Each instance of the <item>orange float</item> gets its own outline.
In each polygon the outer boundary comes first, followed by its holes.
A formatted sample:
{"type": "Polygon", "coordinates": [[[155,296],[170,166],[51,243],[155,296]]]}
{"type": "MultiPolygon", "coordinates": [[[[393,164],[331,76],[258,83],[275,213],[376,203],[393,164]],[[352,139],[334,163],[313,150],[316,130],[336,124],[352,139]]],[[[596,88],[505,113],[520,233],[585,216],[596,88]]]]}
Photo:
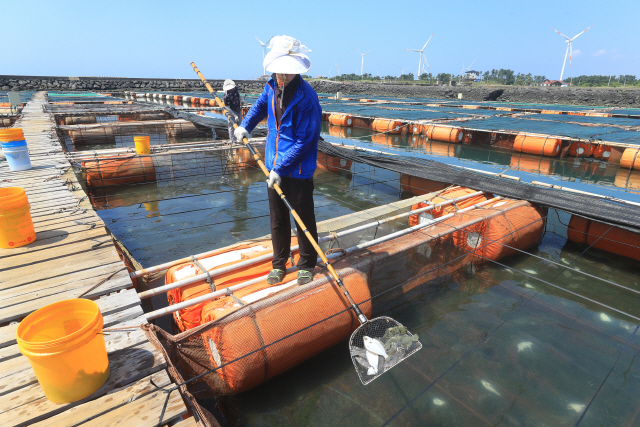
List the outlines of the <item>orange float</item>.
{"type": "Polygon", "coordinates": [[[317,158],[317,168],[323,170],[327,170],[333,172],[350,171],[352,165],[352,161],[338,157],[328,155],[324,152],[318,151],[317,158]]]}
{"type": "Polygon", "coordinates": [[[598,144],[593,151],[593,157],[600,160],[608,160],[608,159],[611,155],[611,147],[603,144],[598,144]]]}
{"type": "Polygon", "coordinates": [[[564,113],[563,112],[559,110],[542,110],[541,109],[540,114],[552,114],[556,115],[564,113]]]}
{"type": "MultiPolygon", "coordinates": [[[[282,285],[261,290],[257,287],[246,291],[253,293],[245,296],[245,292],[237,291],[238,298],[249,298],[253,295],[281,290],[281,299],[272,298],[252,304],[250,308],[235,307],[229,308],[231,298],[227,297],[207,304],[203,309],[204,318],[217,318],[203,330],[201,338],[212,367],[221,367],[213,373],[215,380],[207,382],[217,394],[230,394],[246,391],[284,372],[348,338],[359,324],[347,301],[335,284],[325,275],[302,287],[294,285],[288,288],[282,285]],[[217,317],[216,311],[229,312],[223,319],[217,317]]],[[[371,297],[366,276],[353,269],[345,268],[338,271],[347,289],[366,316],[371,316],[372,310],[371,297]]]]}
{"type": "Polygon", "coordinates": [[[353,125],[353,120],[352,116],[345,114],[331,113],[328,118],[328,122],[332,125],[337,126],[349,127],[353,125]]]}
{"type": "Polygon", "coordinates": [[[618,255],[634,259],[640,261],[640,235],[614,226],[591,220],[573,214],[570,220],[568,228],[568,239],[579,244],[592,245],[596,248],[618,255]]]}
{"type": "Polygon", "coordinates": [[[115,158],[108,158],[82,162],[82,166],[86,169],[86,183],[88,187],[99,187],[114,186],[133,183],[156,182],[156,177],[154,164],[151,156],[137,156],[125,159],[115,158]]]}
{"type": "Polygon", "coordinates": [[[381,132],[395,134],[402,133],[403,128],[403,124],[400,120],[380,119],[375,119],[371,125],[372,129],[376,132],[381,132]]]}
{"type": "Polygon", "coordinates": [[[460,214],[460,221],[479,216],[485,217],[484,220],[453,233],[453,243],[458,247],[480,257],[484,260],[498,260],[506,256],[518,253],[518,250],[525,250],[537,244],[544,232],[545,226],[546,209],[524,201],[510,200],[501,200],[484,207],[478,212],[472,211],[460,214]]]}
{"type": "Polygon", "coordinates": [[[428,126],[423,126],[423,132],[427,137],[428,139],[432,140],[456,143],[462,142],[464,137],[464,132],[462,128],[449,127],[433,125],[428,126]]]}
{"type": "MultiPolygon", "coordinates": [[[[452,204],[415,215],[411,215],[408,219],[409,226],[415,226],[425,221],[429,221],[442,216],[487,200],[491,197],[485,194],[471,197],[452,204]]],[[[457,187],[444,191],[429,201],[432,203],[420,203],[412,205],[411,210],[415,210],[428,207],[428,206],[441,203],[463,196],[477,192],[477,190],[466,188],[461,188],[457,187]]],[[[444,183],[444,188],[449,185],[444,183]]]]}
{"type": "Polygon", "coordinates": [[[626,148],[624,151],[620,160],[620,167],[629,169],[633,169],[640,170],[640,148],[626,148]]]}
{"type": "Polygon", "coordinates": [[[595,150],[595,145],[588,142],[576,141],[572,141],[569,146],[568,155],[576,157],[589,157],[593,155],[595,150]]]}
{"type": "Polygon", "coordinates": [[[554,137],[548,137],[524,135],[520,134],[515,137],[513,148],[514,151],[549,156],[555,156],[559,155],[562,144],[562,140],[554,137]]]}
{"type": "Polygon", "coordinates": [[[199,101],[200,105],[208,105],[210,100],[206,98],[200,98],[199,101]]]}

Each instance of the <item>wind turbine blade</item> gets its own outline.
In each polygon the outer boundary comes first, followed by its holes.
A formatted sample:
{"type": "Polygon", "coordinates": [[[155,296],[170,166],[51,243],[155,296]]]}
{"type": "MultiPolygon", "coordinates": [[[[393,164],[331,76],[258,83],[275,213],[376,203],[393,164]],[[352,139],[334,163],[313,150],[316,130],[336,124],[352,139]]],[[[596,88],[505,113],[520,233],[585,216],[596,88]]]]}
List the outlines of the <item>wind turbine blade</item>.
{"type": "Polygon", "coordinates": [[[570,66],[571,68],[572,60],[572,42],[569,42],[570,52],[569,56],[570,60],[570,66]]]}
{"type": "Polygon", "coordinates": [[[402,49],[405,51],[420,52],[421,52],[421,50],[409,49],[402,49]]]}
{"type": "Polygon", "coordinates": [[[474,59],[468,68],[470,69],[475,62],[476,59],[474,59]]]}
{"type": "Polygon", "coordinates": [[[551,28],[566,39],[568,40],[572,40],[570,38],[565,35],[561,33],[557,30],[553,28],[551,28]]]}
{"type": "Polygon", "coordinates": [[[423,47],[422,50],[423,51],[426,47],[431,39],[433,35],[434,34],[432,34],[423,47]]]}
{"type": "Polygon", "coordinates": [[[362,55],[363,55],[363,54],[354,48],[353,48],[356,52],[362,55]]]}
{"type": "Polygon", "coordinates": [[[258,40],[260,44],[263,46],[266,44],[264,43],[259,39],[256,37],[258,36],[253,36],[257,39],[255,40],[258,40]]]}
{"type": "Polygon", "coordinates": [[[372,49],[363,54],[364,55],[368,54],[369,53],[375,49],[376,48],[372,49]]]}
{"type": "Polygon", "coordinates": [[[575,38],[571,39],[571,41],[572,41],[576,39],[576,38],[591,28],[593,25],[589,27],[580,33],[573,37],[575,38]]]}
{"type": "Polygon", "coordinates": [[[423,53],[422,55],[423,57],[428,69],[430,70],[430,68],[426,57],[423,53]]]}

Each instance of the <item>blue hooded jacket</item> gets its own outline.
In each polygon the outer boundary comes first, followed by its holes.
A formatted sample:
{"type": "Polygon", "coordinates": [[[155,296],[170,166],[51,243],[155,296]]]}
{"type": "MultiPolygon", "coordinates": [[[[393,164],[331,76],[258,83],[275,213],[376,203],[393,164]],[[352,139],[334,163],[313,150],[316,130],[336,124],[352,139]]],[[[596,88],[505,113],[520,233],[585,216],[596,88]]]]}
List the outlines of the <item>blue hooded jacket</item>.
{"type": "Polygon", "coordinates": [[[275,109],[275,82],[271,78],[267,83],[263,92],[251,108],[242,122],[242,126],[250,133],[258,123],[268,116],[268,134],[266,139],[265,164],[268,170],[273,170],[281,176],[304,179],[313,177],[316,167],[318,142],[321,128],[322,111],[317,94],[309,84],[300,77],[300,85],[282,115],[279,126],[276,122],[275,109]]]}

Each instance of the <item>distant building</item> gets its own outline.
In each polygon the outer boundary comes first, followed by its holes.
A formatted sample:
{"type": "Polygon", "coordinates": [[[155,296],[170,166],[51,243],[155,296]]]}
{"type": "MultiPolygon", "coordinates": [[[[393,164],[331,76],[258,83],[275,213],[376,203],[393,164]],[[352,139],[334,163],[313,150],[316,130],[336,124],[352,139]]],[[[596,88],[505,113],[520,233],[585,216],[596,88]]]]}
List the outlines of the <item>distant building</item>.
{"type": "Polygon", "coordinates": [[[258,76],[257,80],[262,81],[268,81],[271,77],[271,75],[263,75],[259,77],[258,76]]]}
{"type": "Polygon", "coordinates": [[[464,79],[469,80],[474,80],[478,79],[481,75],[482,72],[480,71],[470,70],[464,73],[464,79]]]}
{"type": "Polygon", "coordinates": [[[562,86],[563,84],[563,82],[559,80],[553,80],[545,79],[541,84],[541,86],[562,86]]]}

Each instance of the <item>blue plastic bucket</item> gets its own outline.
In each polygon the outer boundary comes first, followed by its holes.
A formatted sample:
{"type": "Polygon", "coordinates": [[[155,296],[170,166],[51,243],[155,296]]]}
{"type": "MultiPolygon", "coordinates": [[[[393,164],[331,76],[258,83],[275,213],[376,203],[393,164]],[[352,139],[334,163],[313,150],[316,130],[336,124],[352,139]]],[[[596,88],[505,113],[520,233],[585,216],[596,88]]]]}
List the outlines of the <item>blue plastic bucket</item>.
{"type": "Polygon", "coordinates": [[[25,140],[20,141],[2,142],[0,146],[6,158],[11,171],[17,171],[31,169],[32,166],[30,160],[27,144],[25,140]]]}

